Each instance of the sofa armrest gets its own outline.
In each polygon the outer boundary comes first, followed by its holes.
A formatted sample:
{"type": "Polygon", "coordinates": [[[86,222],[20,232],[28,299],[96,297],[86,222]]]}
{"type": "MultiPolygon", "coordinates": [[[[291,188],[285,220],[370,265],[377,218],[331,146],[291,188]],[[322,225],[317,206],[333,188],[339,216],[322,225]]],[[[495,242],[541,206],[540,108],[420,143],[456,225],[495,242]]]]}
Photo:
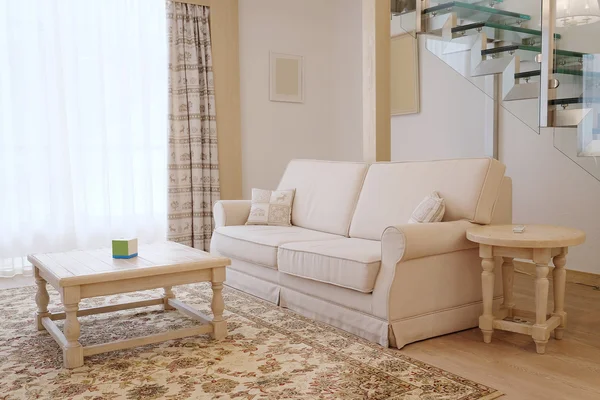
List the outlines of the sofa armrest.
{"type": "MultiPolygon", "coordinates": [[[[480,226],[465,220],[457,221],[420,224],[410,224],[388,227],[382,235],[382,262],[373,293],[373,313],[380,318],[386,318],[391,321],[398,318],[412,300],[402,299],[406,295],[410,297],[411,290],[430,279],[436,279],[436,268],[421,269],[422,265],[428,265],[428,258],[436,256],[441,257],[454,257],[453,253],[476,248],[479,245],[466,239],[466,232],[470,227],[480,226]],[[412,271],[413,266],[419,266],[419,271],[412,271]]],[[[442,271],[448,271],[439,257],[433,264],[442,271]]],[[[454,271],[451,267],[448,273],[454,271]]]]}
{"type": "Polygon", "coordinates": [[[382,236],[382,257],[384,257],[389,261],[403,262],[408,260],[463,250],[478,247],[476,243],[469,241],[466,237],[466,232],[470,227],[480,226],[465,220],[458,221],[417,224],[410,224],[388,227],[384,232],[382,236]]]}
{"type": "Polygon", "coordinates": [[[213,214],[215,221],[215,228],[226,226],[239,225],[243,225],[247,222],[251,207],[251,200],[221,200],[216,202],[213,208],[213,214]]]}

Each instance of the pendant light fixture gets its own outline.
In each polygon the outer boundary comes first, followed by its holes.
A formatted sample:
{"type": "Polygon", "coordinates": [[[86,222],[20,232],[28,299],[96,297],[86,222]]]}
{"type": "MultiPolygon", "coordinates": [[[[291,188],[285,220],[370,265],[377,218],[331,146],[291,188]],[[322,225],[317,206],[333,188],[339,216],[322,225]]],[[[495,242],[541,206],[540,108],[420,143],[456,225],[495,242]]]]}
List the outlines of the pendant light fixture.
{"type": "Polygon", "coordinates": [[[556,27],[560,28],[590,24],[600,21],[600,0],[556,0],[556,12],[557,14],[556,27]]]}

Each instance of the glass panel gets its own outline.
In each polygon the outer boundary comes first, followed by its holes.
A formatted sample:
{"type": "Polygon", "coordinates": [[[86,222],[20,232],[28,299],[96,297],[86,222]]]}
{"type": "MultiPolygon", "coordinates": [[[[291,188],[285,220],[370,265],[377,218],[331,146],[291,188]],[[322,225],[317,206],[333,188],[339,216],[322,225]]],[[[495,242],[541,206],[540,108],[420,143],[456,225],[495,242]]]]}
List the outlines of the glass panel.
{"type": "Polygon", "coordinates": [[[391,12],[393,16],[400,15],[402,14],[416,11],[416,6],[417,0],[391,0],[391,12]]]}
{"type": "Polygon", "coordinates": [[[411,11],[405,13],[392,15],[391,22],[391,32],[392,36],[402,35],[407,33],[416,38],[417,32],[416,33],[417,26],[417,19],[419,17],[416,11],[411,11]]]}
{"type": "Polygon", "coordinates": [[[391,0],[391,11],[392,17],[391,24],[392,36],[408,33],[416,38],[417,18],[421,18],[417,13],[417,3],[422,0],[391,0]]]}
{"type": "Polygon", "coordinates": [[[561,40],[556,42],[556,54],[554,62],[553,77],[559,86],[548,102],[548,107],[552,120],[555,147],[594,177],[600,180],[600,164],[596,158],[600,155],[600,40],[600,0],[557,0],[556,32],[562,36],[561,40]]]}

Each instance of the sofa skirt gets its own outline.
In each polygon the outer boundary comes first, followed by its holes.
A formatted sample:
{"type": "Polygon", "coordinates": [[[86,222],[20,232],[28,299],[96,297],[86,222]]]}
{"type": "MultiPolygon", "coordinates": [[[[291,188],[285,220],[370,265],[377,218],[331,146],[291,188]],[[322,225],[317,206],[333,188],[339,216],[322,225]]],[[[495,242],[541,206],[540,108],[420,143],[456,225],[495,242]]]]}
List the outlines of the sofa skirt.
{"type": "Polygon", "coordinates": [[[330,302],[304,294],[286,287],[281,287],[280,306],[294,311],[308,318],[328,324],[365,339],[379,344],[385,347],[389,347],[388,332],[388,322],[366,314],[334,304],[330,302]]]}
{"type": "MultiPolygon", "coordinates": [[[[432,313],[415,316],[392,322],[390,325],[390,347],[402,348],[407,344],[426,339],[477,327],[479,324],[479,317],[482,313],[483,309],[482,301],[438,311],[432,313]]],[[[499,308],[503,300],[503,297],[496,297],[493,304],[495,310],[499,308]]]]}
{"type": "MultiPolygon", "coordinates": [[[[254,276],[229,267],[227,268],[225,285],[232,287],[272,303],[279,305],[280,293],[280,286],[276,281],[278,272],[275,270],[265,269],[274,274],[275,282],[254,276]]],[[[241,262],[236,260],[236,263],[241,262]]],[[[255,267],[256,268],[263,268],[261,267],[255,267]]]]}
{"type": "MultiPolygon", "coordinates": [[[[326,284],[306,280],[296,277],[289,279],[277,270],[260,266],[232,258],[232,265],[227,268],[226,285],[298,313],[308,318],[325,323],[386,347],[400,348],[410,343],[446,334],[477,327],[479,317],[482,312],[482,302],[480,301],[393,321],[383,320],[366,312],[370,302],[365,298],[371,295],[358,292],[352,293],[337,293],[336,290],[349,291],[351,289],[337,288],[324,291],[319,287],[326,284]],[[323,293],[329,293],[333,298],[341,300],[343,304],[322,298],[323,293]],[[307,292],[307,285],[311,286],[311,292],[307,292]]],[[[498,308],[503,300],[502,295],[494,298],[494,309],[498,308]]]]}

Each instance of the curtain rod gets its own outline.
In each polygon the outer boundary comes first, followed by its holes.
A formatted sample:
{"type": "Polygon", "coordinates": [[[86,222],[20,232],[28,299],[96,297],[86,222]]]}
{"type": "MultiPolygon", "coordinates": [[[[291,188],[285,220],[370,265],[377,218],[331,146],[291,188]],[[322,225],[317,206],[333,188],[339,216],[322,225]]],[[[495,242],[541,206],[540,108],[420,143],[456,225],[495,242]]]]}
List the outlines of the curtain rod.
{"type": "Polygon", "coordinates": [[[211,0],[170,0],[170,1],[182,3],[198,5],[203,6],[209,6],[209,8],[211,4],[211,0]]]}

